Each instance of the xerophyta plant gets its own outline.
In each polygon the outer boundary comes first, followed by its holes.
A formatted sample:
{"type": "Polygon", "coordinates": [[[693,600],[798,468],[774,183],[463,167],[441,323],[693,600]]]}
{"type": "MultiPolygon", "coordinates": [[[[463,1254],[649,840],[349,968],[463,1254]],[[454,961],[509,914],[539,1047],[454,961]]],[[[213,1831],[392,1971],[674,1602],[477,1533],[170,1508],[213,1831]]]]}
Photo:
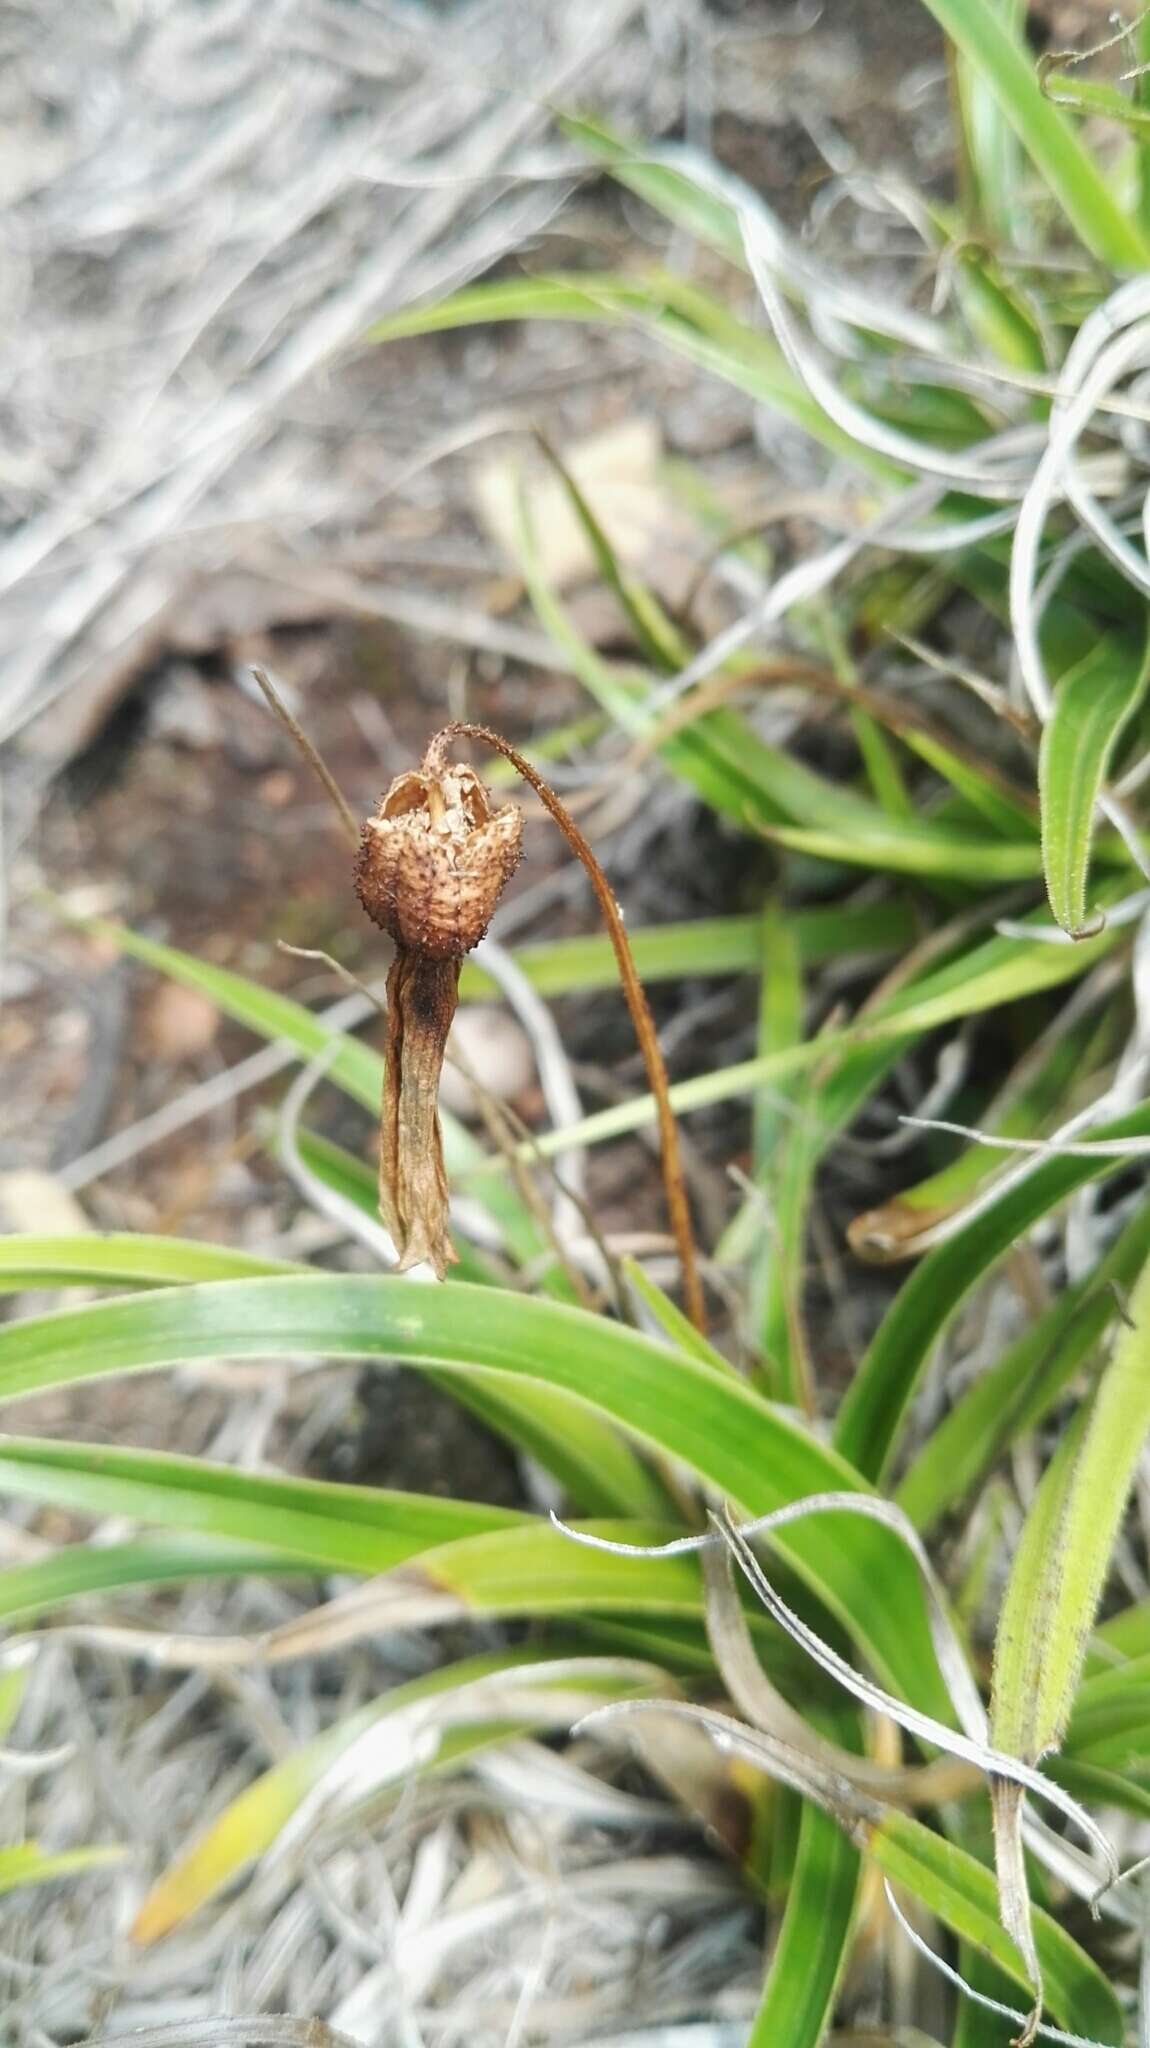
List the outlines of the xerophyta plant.
{"type": "MultiPolygon", "coordinates": [[[[0,1569],[0,1610],[24,1625],[104,1589],[118,1655],[279,1662],[401,1625],[532,1620],[532,1641],[454,1663],[333,1721],[248,1786],[156,1875],[134,1928],[153,1943],[216,1902],[287,1830],[298,1850],[322,1811],[346,1847],[367,1796],[381,1805],[508,1730],[625,1726],[768,1903],[771,1941],[749,2048],[815,2048],[858,2015],[891,1970],[952,1973],[945,2011],[912,1980],[910,2006],[963,2048],[1037,2036],[1116,2047],[1150,2038],[1146,1921],[1132,1884],[1150,1818],[1150,1619],[1143,1447],[1150,1416],[1150,1101],[1146,365],[1150,360],[1150,172],[1144,78],[1043,91],[1011,0],[931,0],[950,41],[959,175],[954,200],[865,181],[842,159],[831,222],[860,194],[877,235],[889,200],[891,263],[878,284],[850,247],[824,257],[743,184],[687,148],[644,148],[584,120],[566,124],[586,160],[649,208],[649,228],[707,245],[706,281],[650,266],[499,278],[385,322],[374,337],[529,318],[628,330],[805,433],[820,467],[816,514],[784,573],[771,560],[780,477],[760,492],[772,516],[750,542],[694,476],[677,510],[696,520],[700,576],[678,613],[650,589],[558,456],[548,457],[627,635],[615,658],[590,643],[553,585],[528,483],[517,498],[516,562],[537,617],[592,704],[577,741],[611,772],[666,780],[773,857],[772,879],[737,906],[626,936],[610,886],[578,827],[534,766],[485,726],[447,724],[362,825],[337,792],[363,906],[395,944],[383,1056],[291,1000],[127,930],[97,929],[299,1056],[382,1121],[379,1176],[306,1124],[304,1096],[289,1093],[273,1141],[317,1206],[336,1194],[378,1247],[377,1203],[403,1267],[437,1273],[330,1272],[175,1238],[0,1238],[4,1286],[120,1290],[0,1330],[0,1390],[11,1399],[93,1377],[229,1358],[382,1359],[434,1377],[551,1476],[566,1526],[535,1513],[99,1446],[9,1436],[0,1443],[0,1490],[115,1524],[116,1538],[0,1569]],[[513,963],[532,1000],[623,984],[647,1065],[648,1091],[493,1149],[436,1108],[438,1072],[455,1006],[492,993],[480,939],[521,852],[522,821],[460,756],[478,745],[510,760],[588,868],[608,937],[519,946],[513,963]],[[686,1314],[643,1265],[615,1257],[601,1298],[532,1205],[534,1165],[649,1127],[658,1129],[686,1314]],[[264,1638],[201,1646],[122,1621],[118,1587],[250,1572],[360,1574],[364,1590],[308,1605],[264,1638]],[[721,1346],[708,1341],[674,1119],[723,1101],[748,1108],[733,1215],[705,1243],[721,1346]],[[668,1087],[642,984],[745,976],[756,1034],[668,1087]],[[713,1739],[711,1760],[666,1750],[669,1726],[713,1739]],[[891,290],[912,234],[927,290],[891,290]],[[706,624],[694,599],[726,578],[723,616],[706,624]],[[419,1746],[376,1739],[417,1717],[419,1746]],[[853,1256],[838,1225],[858,1194],[853,1256]],[[866,1260],[903,1268],[874,1289],[866,1260]]],[[[535,735],[531,751],[572,758],[573,736],[535,735]]]]}

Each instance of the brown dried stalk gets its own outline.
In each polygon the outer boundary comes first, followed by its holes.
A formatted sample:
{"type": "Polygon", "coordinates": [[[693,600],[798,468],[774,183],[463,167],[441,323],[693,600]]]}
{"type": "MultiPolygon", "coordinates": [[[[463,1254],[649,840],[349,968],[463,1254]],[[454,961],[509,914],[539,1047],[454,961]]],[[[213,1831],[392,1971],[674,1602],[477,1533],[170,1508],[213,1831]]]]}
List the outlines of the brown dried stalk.
{"type": "Polygon", "coordinates": [[[428,760],[437,748],[442,754],[454,739],[467,738],[486,744],[507,759],[543,803],[588,874],[610,938],[657,1113],[665,1196],[681,1268],[686,1312],[696,1328],[705,1332],[707,1317],[683,1172],[676,1122],[670,1100],[668,1078],[650,1008],[633,959],[623,920],[609,883],[591,847],[562,802],[523,756],[491,728],[465,722],[452,722],[436,735],[428,750],[428,760]]]}
{"type": "Polygon", "coordinates": [[[472,770],[449,762],[449,748],[457,739],[479,740],[507,758],[554,818],[590,878],[610,936],[658,1113],[665,1192],[681,1264],[687,1313],[697,1328],[705,1328],[705,1308],[666,1073],[653,1022],[615,898],[590,846],[560,800],[519,752],[487,726],[456,722],[432,736],[419,771],[397,778],[364,828],[356,874],[356,888],[366,912],[394,938],[397,952],[388,981],[388,1027],[380,1150],[380,1208],[399,1253],[400,1270],[427,1259],[440,1277],[454,1256],[447,1228],[447,1189],[437,1111],[438,1079],[456,1003],[461,960],[485,933],[496,903],[521,854],[522,815],[512,804],[493,812],[487,790],[472,770]]]}
{"type": "Polygon", "coordinates": [[[513,804],[494,811],[487,790],[472,769],[449,763],[441,735],[427,749],[421,770],[398,776],[363,829],[355,874],[356,891],[367,914],[393,938],[396,950],[386,985],[388,1022],[380,1135],[379,1196],[381,1214],[396,1246],[400,1271],[428,1261],[440,1279],[455,1256],[447,1227],[448,1195],[437,1106],[440,1074],[457,1003],[462,960],[484,935],[500,895],[521,855],[523,816],[513,804]]]}
{"type": "MultiPolygon", "coordinates": [[[[420,769],[396,777],[358,837],[355,889],[367,914],[394,939],[396,950],[387,985],[388,1023],[380,1139],[379,1198],[381,1215],[396,1245],[400,1271],[429,1262],[439,1278],[456,1258],[447,1227],[448,1197],[438,1116],[438,1085],[464,957],[484,936],[500,895],[521,856],[523,814],[511,803],[494,810],[489,792],[473,770],[448,760],[453,740],[478,740],[506,757],[554,819],[591,880],[610,938],[657,1112],[665,1194],[682,1273],[686,1312],[697,1329],[706,1331],[706,1311],[667,1076],[652,1017],[613,892],[594,853],[565,806],[526,759],[494,730],[477,724],[453,722],[432,737],[420,769]]],[[[349,836],[356,837],[355,821],[330,772],[262,670],[254,672],[265,698],[323,782],[349,836]]]]}
{"type": "Polygon", "coordinates": [[[251,673],[270,708],[286,730],[299,752],[319,778],[351,842],[357,845],[359,837],[358,822],[325,761],[291,713],[265,670],[253,665],[251,673]]]}

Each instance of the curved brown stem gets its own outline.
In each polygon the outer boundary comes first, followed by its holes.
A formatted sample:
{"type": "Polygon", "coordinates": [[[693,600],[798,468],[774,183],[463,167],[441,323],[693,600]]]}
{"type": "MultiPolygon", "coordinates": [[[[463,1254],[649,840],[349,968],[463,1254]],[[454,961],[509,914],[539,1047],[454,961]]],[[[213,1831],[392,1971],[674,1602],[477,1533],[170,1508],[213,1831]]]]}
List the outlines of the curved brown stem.
{"type": "Polygon", "coordinates": [[[492,728],[466,722],[452,722],[432,737],[423,761],[424,773],[434,774],[442,769],[452,741],[465,737],[487,745],[507,759],[547,809],[588,874],[609,935],[657,1112],[664,1191],[682,1273],[685,1308],[691,1322],[701,1333],[706,1331],[706,1310],[682,1166],[677,1127],[669,1095],[668,1078],[646,994],[634,964],[622,916],[609,883],[591,847],[558,797],[524,757],[492,728]]]}
{"type": "Polygon", "coordinates": [[[298,750],[318,777],[353,847],[359,847],[360,825],[321,754],[308,738],[281,698],[266,671],[258,666],[252,666],[250,671],[269,706],[291,737],[298,750]]]}

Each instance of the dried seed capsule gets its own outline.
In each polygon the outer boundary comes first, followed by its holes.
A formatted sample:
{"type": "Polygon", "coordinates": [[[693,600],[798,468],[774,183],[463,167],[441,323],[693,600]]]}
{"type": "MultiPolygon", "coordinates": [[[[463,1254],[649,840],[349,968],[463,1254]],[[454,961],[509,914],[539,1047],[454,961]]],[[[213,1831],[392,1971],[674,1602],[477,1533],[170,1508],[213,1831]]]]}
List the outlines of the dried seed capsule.
{"type": "Polygon", "coordinates": [[[448,763],[438,773],[410,772],[397,778],[381,800],[376,814],[364,824],[355,885],[364,910],[401,945],[435,959],[460,959],[483,938],[500,895],[521,857],[523,816],[512,803],[493,810],[486,788],[470,768],[448,763]]]}
{"type": "Polygon", "coordinates": [[[437,1109],[439,1078],[456,1002],[462,957],[483,938],[501,893],[520,858],[523,820],[514,804],[494,809],[485,786],[470,768],[447,762],[442,739],[430,745],[421,770],[398,776],[363,829],[354,879],[362,908],[395,940],[396,952],[387,982],[388,1028],[380,1138],[379,1210],[396,1246],[400,1271],[428,1261],[440,1277],[455,1258],[447,1227],[448,1198],[437,1109]]]}

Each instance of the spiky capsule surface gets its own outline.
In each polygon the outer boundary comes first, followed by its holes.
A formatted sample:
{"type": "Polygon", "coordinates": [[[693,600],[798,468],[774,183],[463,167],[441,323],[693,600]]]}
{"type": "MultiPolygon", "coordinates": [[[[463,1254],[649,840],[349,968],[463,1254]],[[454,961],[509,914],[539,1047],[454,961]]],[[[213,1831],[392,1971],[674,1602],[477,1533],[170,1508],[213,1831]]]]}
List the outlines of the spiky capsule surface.
{"type": "Polygon", "coordinates": [[[363,910],[404,949],[420,953],[430,960],[462,959],[484,936],[501,893],[522,856],[523,815],[513,803],[494,808],[485,786],[471,768],[448,763],[439,772],[411,771],[396,778],[363,829],[354,881],[363,910]]]}

